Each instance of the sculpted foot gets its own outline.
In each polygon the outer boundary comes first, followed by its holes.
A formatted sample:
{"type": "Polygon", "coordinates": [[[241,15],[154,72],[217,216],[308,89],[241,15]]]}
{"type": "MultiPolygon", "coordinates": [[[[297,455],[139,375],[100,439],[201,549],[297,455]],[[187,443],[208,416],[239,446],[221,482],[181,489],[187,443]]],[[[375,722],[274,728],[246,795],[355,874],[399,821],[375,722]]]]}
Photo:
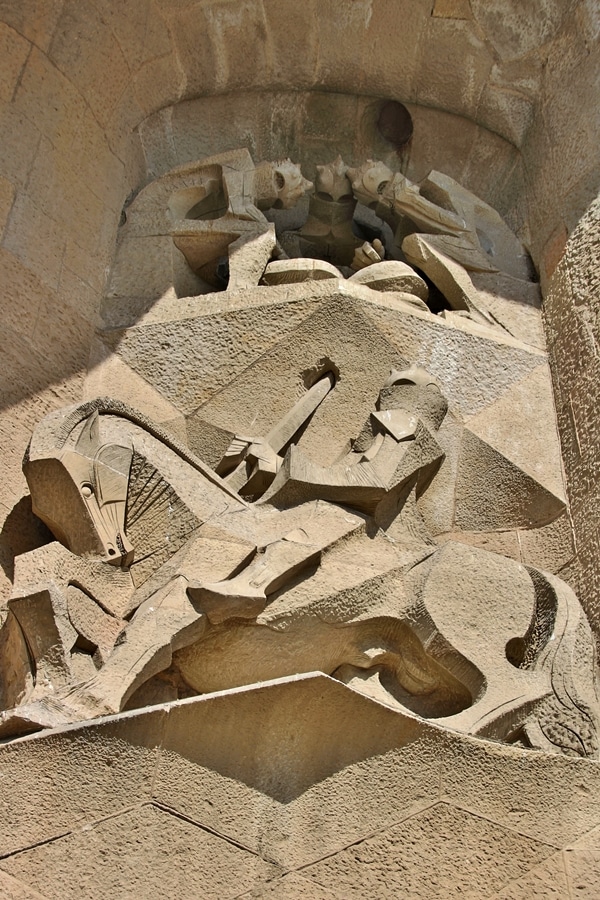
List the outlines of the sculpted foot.
{"type": "Polygon", "coordinates": [[[0,713],[0,739],[7,739],[68,723],[71,720],[64,715],[60,705],[48,699],[35,702],[11,709],[5,710],[0,713]]]}
{"type": "Polygon", "coordinates": [[[260,587],[248,581],[247,575],[244,573],[238,577],[220,582],[188,586],[188,594],[193,602],[197,603],[212,624],[219,624],[231,618],[243,618],[254,619],[265,609],[267,598],[265,591],[260,587]]]}
{"type": "Polygon", "coordinates": [[[213,625],[231,618],[243,618],[254,619],[265,609],[268,597],[284,585],[302,569],[319,559],[319,548],[311,543],[304,529],[296,529],[281,539],[260,549],[247,567],[236,576],[219,582],[190,585],[188,591],[189,598],[197,604],[213,625]]]}

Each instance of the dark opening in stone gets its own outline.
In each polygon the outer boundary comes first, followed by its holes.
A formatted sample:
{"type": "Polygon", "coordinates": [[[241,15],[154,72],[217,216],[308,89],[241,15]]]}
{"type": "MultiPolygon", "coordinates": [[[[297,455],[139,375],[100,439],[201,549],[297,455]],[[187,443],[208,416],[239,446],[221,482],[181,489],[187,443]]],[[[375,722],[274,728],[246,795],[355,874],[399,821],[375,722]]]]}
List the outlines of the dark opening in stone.
{"type": "Polygon", "coordinates": [[[411,139],[413,132],[413,123],[412,118],[407,108],[401,103],[397,101],[386,101],[382,106],[379,115],[377,123],[378,130],[382,137],[388,141],[398,150],[405,146],[411,139]]]}

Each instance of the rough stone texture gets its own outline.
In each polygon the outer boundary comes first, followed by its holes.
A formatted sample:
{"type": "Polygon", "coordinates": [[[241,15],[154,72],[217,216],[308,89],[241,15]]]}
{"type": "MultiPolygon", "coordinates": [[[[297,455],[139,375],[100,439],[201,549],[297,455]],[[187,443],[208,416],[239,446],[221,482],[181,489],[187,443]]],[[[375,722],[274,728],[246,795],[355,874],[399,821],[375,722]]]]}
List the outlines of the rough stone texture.
{"type": "Polygon", "coordinates": [[[501,900],[523,900],[528,897],[544,900],[560,900],[571,896],[565,870],[565,861],[562,853],[556,853],[532,869],[525,875],[518,878],[496,895],[501,900]]]}
{"type": "Polygon", "coordinates": [[[465,420],[469,430],[488,443],[542,484],[559,499],[564,499],[564,495],[558,435],[552,427],[554,423],[553,399],[547,366],[541,365],[522,380],[514,384],[494,403],[481,412],[465,420]],[[548,424],[546,431],[532,431],[531,421],[538,416],[548,424]]]}
{"type": "Polygon", "coordinates": [[[598,879],[600,872],[600,833],[598,828],[581,837],[565,850],[564,855],[565,863],[570,884],[574,895],[578,897],[592,897],[597,890],[598,879]]]}
{"type": "Polygon", "coordinates": [[[154,711],[137,725],[134,717],[130,721],[131,730],[124,740],[108,721],[84,735],[75,731],[41,742],[24,740],[2,749],[2,812],[1,841],[4,854],[11,853],[20,847],[46,841],[90,821],[125,810],[137,801],[149,799],[156,762],[156,748],[161,741],[163,718],[162,711],[154,711]],[[29,778],[13,778],[14,767],[25,766],[29,778]],[[36,800],[31,802],[29,784],[35,784],[36,800]]]}
{"type": "Polygon", "coordinates": [[[217,696],[201,712],[216,728],[205,729],[207,739],[199,743],[190,733],[190,724],[198,717],[195,704],[179,706],[169,725],[155,783],[155,795],[166,805],[260,852],[285,867],[303,864],[367,834],[373,828],[394,821],[398,801],[415,809],[437,797],[438,785],[427,782],[428,738],[417,722],[391,713],[322,676],[303,676],[297,680],[262,686],[257,692],[245,689],[233,696],[234,705],[217,696]],[[230,751],[223,755],[221,740],[239,728],[244,721],[254,736],[255,751],[249,758],[231,738],[225,741],[230,751]],[[368,734],[349,736],[345,724],[349,712],[377,726],[368,734]],[[323,742],[312,726],[316,716],[325,732],[337,737],[332,743],[323,742]],[[262,760],[278,759],[277,768],[263,771],[262,760]],[[393,775],[399,760],[405,760],[406,774],[393,775]],[[341,780],[345,787],[338,805],[336,783],[341,780]],[[306,753],[307,741],[313,745],[309,766],[306,753]],[[303,826],[303,820],[312,822],[308,831],[303,826]],[[205,799],[207,791],[213,802],[208,806],[205,799]],[[289,772],[294,772],[294,782],[289,781],[289,772]],[[394,794],[386,794],[394,783],[394,794]],[[296,713],[291,718],[289,703],[296,713]]]}
{"type": "Polygon", "coordinates": [[[254,855],[167,811],[151,805],[144,805],[138,809],[113,816],[78,833],[69,835],[24,852],[4,863],[7,870],[43,890],[48,900],[87,897],[133,897],[142,895],[151,898],[164,898],[166,889],[182,897],[204,896],[235,897],[246,887],[267,876],[273,868],[254,855]]]}
{"type": "Polygon", "coordinates": [[[564,512],[564,502],[504,455],[498,452],[493,445],[481,440],[478,435],[466,428],[464,433],[457,474],[455,522],[467,530],[502,530],[504,524],[521,529],[546,525],[564,512]]]}
{"type": "Polygon", "coordinates": [[[494,759],[481,752],[481,746],[473,746],[464,758],[459,747],[453,745],[442,764],[441,796],[476,814],[501,822],[518,831],[558,847],[567,845],[592,829],[596,815],[595,798],[600,782],[600,773],[594,764],[584,767],[572,760],[564,760],[563,777],[559,776],[553,760],[543,754],[528,754],[509,762],[510,748],[496,748],[494,759]]]}
{"type": "Polygon", "coordinates": [[[449,893],[485,896],[490,896],[507,881],[551,855],[553,848],[481,819],[465,811],[438,804],[375,836],[360,843],[330,859],[304,869],[305,876],[324,886],[335,889],[349,898],[360,898],[365,895],[382,896],[387,892],[417,897],[445,898],[449,893]]]}
{"type": "MultiPolygon", "coordinates": [[[[522,560],[525,564],[534,566],[557,573],[561,571],[573,558],[575,552],[574,547],[571,521],[569,515],[565,513],[548,525],[533,531],[519,531],[518,536],[522,560]]],[[[575,591],[578,592],[578,587],[574,587],[575,591]]]]}
{"type": "Polygon", "coordinates": [[[274,879],[272,883],[266,886],[262,885],[244,895],[247,900],[258,900],[262,898],[266,900],[333,900],[340,895],[319,885],[297,873],[291,873],[280,878],[274,879]]]}
{"type": "Polygon", "coordinates": [[[158,423],[163,424],[179,438],[185,439],[186,422],[182,413],[157,391],[155,387],[147,382],[131,368],[118,356],[110,351],[100,339],[96,338],[91,347],[88,373],[84,386],[84,399],[92,399],[99,396],[117,396],[125,401],[158,423]]]}
{"type": "MultiPolygon", "coordinates": [[[[314,670],[335,674],[359,691],[470,733],[512,740],[512,730],[523,727],[534,747],[597,754],[593,674],[583,669],[581,685],[571,671],[576,656],[587,659],[591,648],[575,599],[565,586],[478,548],[503,544],[469,537],[474,533],[506,532],[547,526],[564,511],[558,450],[529,438],[553,419],[543,352],[471,319],[436,318],[421,300],[416,308],[400,294],[336,278],[333,285],[241,291],[190,298],[182,305],[166,295],[138,325],[104,330],[96,358],[112,384],[109,347],[117,359],[113,372],[137,371],[130,387],[169,422],[188,415],[195,445],[206,425],[208,450],[217,435],[230,436],[216,474],[161,428],[118,400],[102,399],[47,416],[35,430],[24,466],[36,512],[74,554],[129,566],[135,591],[110,628],[93,603],[115,614],[113,596],[61,582],[21,586],[9,602],[30,646],[36,672],[35,689],[15,710],[2,711],[2,734],[8,736],[122,709],[141,684],[173,667],[189,690],[203,693],[314,670]],[[340,594],[365,582],[359,570],[346,586],[330,563],[336,543],[356,532],[370,541],[377,527],[399,548],[396,564],[371,562],[372,581],[432,556],[415,583],[403,576],[398,587],[410,622],[374,615],[385,602],[372,591],[359,624],[350,595],[340,616],[340,594]],[[204,576],[191,579],[184,557],[191,546],[204,557],[203,528],[217,528],[204,576]],[[270,623],[253,623],[284,587],[291,620],[282,625],[269,609],[270,623]],[[448,409],[445,392],[452,393],[454,426],[440,445],[435,437],[448,409]],[[230,553],[237,543],[229,570],[212,573],[213,551],[230,553]],[[490,589],[495,598],[495,626],[482,642],[490,589]],[[424,492],[436,498],[435,474],[444,460],[440,498],[417,506],[424,492]],[[569,682],[568,698],[558,710],[559,674],[569,682]],[[312,622],[306,610],[321,603],[325,620],[312,622]],[[427,521],[445,546],[433,552],[427,521]],[[549,605],[550,627],[541,626],[543,604],[549,605]],[[545,586],[534,605],[534,580],[545,586]],[[248,508],[239,495],[263,502],[248,508]],[[407,366],[412,355],[429,367],[407,366]],[[228,623],[235,618],[250,620],[244,628],[228,623]],[[541,655],[553,632],[558,642],[541,655]],[[264,344],[251,338],[266,327],[264,344]],[[215,358],[226,365],[215,377],[215,358]],[[86,682],[70,690],[78,675],[86,682]],[[344,505],[363,514],[352,518],[344,505]]],[[[299,197],[306,185],[291,162],[255,167],[247,151],[237,150],[175,169],[149,184],[133,202],[119,240],[123,260],[131,241],[168,233],[167,210],[175,217],[174,242],[184,234],[184,214],[208,198],[219,220],[243,224],[250,210],[244,195],[272,205],[277,179],[292,169],[299,197]],[[228,211],[223,212],[218,185],[226,188],[228,211]]],[[[497,241],[498,264],[523,266],[522,248],[495,211],[438,172],[421,183],[433,197],[419,199],[414,221],[444,234],[464,227],[443,205],[453,204],[486,246],[497,241]]],[[[409,218],[413,213],[411,188],[382,164],[369,162],[348,172],[356,198],[378,201],[377,176],[401,191],[409,218]]],[[[190,265],[213,260],[212,234],[199,230],[190,265]]],[[[571,558],[559,552],[555,568],[571,558]]],[[[152,300],[155,286],[140,287],[152,300]]],[[[330,211],[320,206],[325,228],[330,211]]]]}
{"type": "Polygon", "coordinates": [[[198,304],[196,314],[168,324],[142,324],[123,333],[112,331],[102,336],[109,349],[119,349],[119,356],[183,413],[190,413],[205,403],[215,391],[227,385],[280,339],[283,331],[288,331],[305,316],[311,299],[304,299],[297,304],[285,303],[278,307],[270,307],[268,317],[261,308],[240,310],[212,315],[198,304]],[[193,371],[189,371],[188,361],[191,357],[195,362],[193,371]]]}
{"type": "Polygon", "coordinates": [[[7,873],[0,871],[0,888],[2,891],[2,896],[9,900],[48,900],[43,895],[7,873]]]}
{"type": "Polygon", "coordinates": [[[596,203],[591,206],[567,244],[565,254],[551,280],[544,306],[544,315],[548,331],[549,357],[553,380],[568,495],[570,501],[577,553],[578,584],[582,602],[595,628],[600,624],[600,608],[598,604],[598,567],[595,561],[599,545],[600,525],[597,514],[597,476],[599,461],[597,417],[598,389],[597,385],[599,328],[598,299],[598,249],[600,238],[600,204],[596,203]]]}
{"type": "MultiPolygon", "coordinates": [[[[143,682],[175,665],[187,687],[199,692],[236,689],[239,685],[316,670],[333,674],[393,707],[403,706],[465,732],[510,740],[516,726],[525,728],[533,746],[595,755],[597,749],[592,674],[588,632],[575,633],[581,612],[567,587],[467,543],[447,541],[435,552],[410,495],[427,487],[445,453],[434,437],[448,410],[441,386],[430,373],[407,362],[362,311],[369,296],[341,285],[282,340],[202,405],[202,420],[233,435],[254,433],[254,438],[235,437],[231,444],[250,444],[259,464],[270,440],[272,457],[294,437],[301,419],[288,434],[283,426],[320,383],[328,385],[300,442],[286,454],[262,505],[248,507],[235,492],[235,472],[226,483],[157,426],[119,401],[101,399],[47,416],[34,431],[25,467],[35,509],[75,553],[129,565],[135,588],[146,586],[119,615],[135,613],[130,623],[107,623],[91,603],[114,611],[113,597],[63,584],[20,584],[10,604],[30,646],[37,674],[35,690],[16,710],[2,712],[3,735],[8,736],[109,711],[118,712],[143,682]],[[334,623],[347,573],[328,566],[337,542],[355,533],[371,542],[377,525],[398,548],[395,569],[429,559],[424,569],[399,581],[407,616],[420,635],[394,612],[389,620],[372,615],[357,623],[355,609],[334,623]],[[228,626],[232,618],[257,620],[273,594],[287,586],[288,617],[284,630],[270,608],[271,622],[228,626]],[[84,684],[70,690],[71,666],[82,664],[81,651],[92,650],[105,665],[84,684]],[[180,554],[188,540],[208,566],[203,576],[192,577],[180,554]],[[212,572],[214,548],[232,556],[232,543],[240,553],[225,571],[212,572]],[[221,532],[208,555],[201,536],[204,524],[221,532]],[[351,672],[380,666],[393,689],[377,679],[351,672]],[[324,620],[302,619],[314,601],[323,601],[324,620]],[[345,453],[353,430],[357,435],[354,468],[345,453]],[[367,521],[336,504],[347,505],[374,517],[367,521]],[[430,656],[420,640],[445,648],[430,656]],[[563,678],[569,698],[557,709],[563,678]],[[489,592],[495,599],[493,628],[489,620],[489,592]],[[575,750],[565,733],[577,735],[582,751],[575,750]],[[580,685],[572,671],[575,658],[582,667],[580,685]],[[551,629],[541,624],[546,603],[551,629]],[[308,457],[309,452],[320,452],[321,465],[308,457]],[[556,644],[541,655],[553,633],[556,644]],[[111,646],[122,627],[123,639],[111,646]]],[[[544,424],[552,412],[538,399],[549,375],[538,365],[529,389],[513,391],[507,404],[500,384],[487,385],[502,406],[499,416],[469,418],[460,441],[448,442],[449,472],[456,472],[453,514],[440,530],[505,531],[548,525],[565,505],[527,472],[532,467],[542,481],[551,474],[551,461],[541,466],[537,446],[506,440],[505,423],[517,407],[523,429],[539,414],[544,424]]],[[[388,327],[395,340],[412,322],[435,322],[430,312],[391,306],[388,327]]],[[[388,560],[371,560],[371,578],[385,576],[391,568],[388,560]]],[[[158,338],[174,323],[164,310],[164,320],[150,325],[158,338]]],[[[354,561],[353,589],[364,580],[354,561]]],[[[443,484],[441,508],[448,504],[448,483],[443,484]]],[[[140,355],[147,364],[152,351],[144,347],[140,355]]],[[[193,372],[194,360],[180,374],[193,372]]]]}
{"type": "Polygon", "coordinates": [[[597,153],[588,143],[588,134],[598,129],[598,106],[594,98],[595,90],[588,90],[586,86],[597,83],[597,53],[598,20],[592,4],[582,2],[571,8],[572,12],[565,15],[566,6],[561,11],[557,3],[549,22],[563,14],[562,27],[547,45],[548,63],[544,70],[535,111],[528,135],[525,150],[528,190],[532,207],[529,225],[534,256],[538,257],[543,286],[552,273],[552,266],[546,264],[546,248],[562,226],[571,233],[589,205],[597,195],[600,184],[597,153]],[[572,106],[567,98],[575,93],[579,96],[577,126],[571,118],[572,106]],[[562,180],[561,190],[554,194],[548,187],[557,178],[562,180]],[[572,158],[573,162],[564,169],[564,158],[572,158]]]}
{"type": "MultiPolygon", "coordinates": [[[[0,750],[0,760],[10,759],[19,766],[23,783],[38,777],[36,767],[52,749],[54,763],[45,770],[81,776],[83,759],[87,760],[85,796],[73,807],[73,794],[42,792],[40,805],[29,809],[22,804],[0,806],[0,821],[14,836],[0,861],[0,883],[7,896],[25,900],[70,896],[85,898],[164,896],[165,883],[177,885],[177,896],[191,899],[198,896],[339,898],[409,893],[418,897],[570,897],[568,885],[593,898],[600,818],[595,797],[598,787],[597,766],[453,735],[426,725],[401,748],[381,754],[382,746],[360,763],[340,760],[331,775],[315,772],[299,795],[282,803],[272,800],[272,785],[250,786],[221,774],[221,761],[202,758],[214,739],[207,728],[198,727],[195,746],[191,736],[211,707],[225,709],[222,696],[216,695],[23,740],[0,750]],[[140,792],[136,778],[119,782],[119,804],[111,809],[112,794],[99,802],[111,772],[132,763],[135,753],[161,757],[157,779],[140,792]]],[[[348,689],[320,677],[262,687],[271,700],[262,704],[254,690],[240,691],[236,715],[262,735],[251,763],[259,769],[282,739],[290,749],[313,730],[310,704],[298,724],[284,714],[288,701],[303,703],[305,686],[331,683],[338,697],[348,689]]],[[[348,691],[355,714],[368,711],[382,722],[395,714],[348,691]]],[[[337,727],[344,730],[347,716],[337,715],[337,727]]],[[[316,753],[327,766],[325,745],[316,753]]]]}
{"type": "MultiPolygon", "coordinates": [[[[412,149],[402,161],[410,178],[418,181],[432,168],[442,169],[480,194],[523,230],[546,287],[569,235],[598,190],[598,17],[595,3],[548,0],[535,9],[517,0],[418,0],[320,3],[267,0],[257,4],[177,3],[57,0],[0,2],[1,98],[0,209],[2,271],[3,377],[0,425],[5,466],[1,493],[3,593],[11,591],[14,550],[32,549],[46,540],[20,513],[24,487],[19,464],[34,425],[51,409],[78,401],[121,208],[127,197],[153,176],[183,161],[247,143],[259,157],[279,157],[300,149],[309,165],[340,152],[349,160],[370,154],[397,162],[396,152],[376,134],[377,96],[406,101],[416,122],[412,149]]],[[[598,404],[594,213],[569,244],[546,301],[546,317],[563,454],[577,539],[577,558],[567,569],[596,625],[600,537],[596,515],[595,421],[598,404]]],[[[538,532],[520,531],[522,561],[551,568],[563,562],[571,539],[556,547],[555,538],[567,519],[560,519],[539,547],[538,532]]],[[[148,413],[167,423],[169,401],[152,388],[148,393],[124,365],[101,377],[112,384],[122,377],[148,413]]],[[[567,852],[572,893],[594,896],[593,858],[575,850],[567,852]]],[[[562,891],[562,868],[548,861],[512,883],[519,896],[543,895],[549,871],[562,891]]],[[[106,321],[122,327],[148,311],[134,298],[128,308],[112,309],[106,321]]],[[[579,787],[563,793],[550,818],[559,819],[580,803],[579,787]]],[[[502,348],[496,375],[507,389],[512,382],[502,348]]],[[[526,779],[511,789],[520,800],[532,791],[526,779]]],[[[453,342],[477,343],[477,336],[454,331],[453,342]]],[[[551,770],[550,785],[560,785],[565,773],[551,770]]],[[[9,896],[18,889],[4,878],[1,889],[9,896]]],[[[544,807],[537,781],[532,802],[544,807]]],[[[550,828],[547,819],[536,838],[545,840],[550,828]]],[[[183,435],[180,412],[172,418],[183,435]]],[[[483,370],[474,362],[475,383],[483,370]]]]}
{"type": "Polygon", "coordinates": [[[431,373],[441,380],[450,403],[462,416],[475,415],[484,409],[505,390],[538,367],[544,359],[539,351],[513,343],[499,331],[487,330],[484,336],[475,329],[463,330],[447,326],[442,318],[411,316],[400,321],[383,304],[366,308],[365,313],[374,320],[380,330],[397,345],[403,355],[428,368],[431,373]],[[489,353],[490,341],[495,350],[489,353]],[[444,340],[439,340],[443,332],[444,340]]]}
{"type": "Polygon", "coordinates": [[[435,0],[432,16],[447,18],[468,19],[472,18],[472,14],[468,0],[435,0]]]}

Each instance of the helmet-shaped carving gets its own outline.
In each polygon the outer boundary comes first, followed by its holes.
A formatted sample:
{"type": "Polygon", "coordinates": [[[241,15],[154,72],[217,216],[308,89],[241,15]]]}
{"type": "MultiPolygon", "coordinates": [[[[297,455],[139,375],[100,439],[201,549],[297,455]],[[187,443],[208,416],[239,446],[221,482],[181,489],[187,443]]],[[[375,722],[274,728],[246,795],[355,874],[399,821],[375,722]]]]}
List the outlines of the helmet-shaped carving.
{"type": "Polygon", "coordinates": [[[368,206],[378,203],[386,185],[393,177],[392,171],[383,163],[379,161],[369,160],[358,168],[348,168],[347,173],[351,181],[354,195],[358,201],[368,206]]]}
{"type": "Polygon", "coordinates": [[[38,426],[31,440],[23,466],[31,494],[33,511],[46,523],[56,538],[76,555],[100,558],[114,564],[130,564],[133,560],[133,548],[125,533],[125,515],[132,449],[112,443],[103,443],[100,436],[98,411],[94,411],[86,418],[75,444],[65,446],[67,437],[61,434],[60,412],[46,417],[38,426]]]}
{"type": "Polygon", "coordinates": [[[389,387],[402,384],[408,384],[425,387],[434,387],[442,394],[442,389],[439,381],[424,368],[413,363],[408,369],[401,370],[391,369],[390,374],[383,384],[383,387],[389,387]]]}
{"type": "Polygon", "coordinates": [[[378,406],[380,410],[401,409],[421,419],[424,424],[434,432],[439,429],[446,415],[448,408],[448,402],[442,391],[441,384],[425,369],[414,364],[407,369],[403,370],[392,369],[380,392],[378,406]]]}
{"type": "Polygon", "coordinates": [[[299,165],[295,164],[289,158],[273,164],[274,179],[277,195],[278,206],[288,209],[293,207],[306,192],[313,189],[313,184],[303,177],[299,165]]]}

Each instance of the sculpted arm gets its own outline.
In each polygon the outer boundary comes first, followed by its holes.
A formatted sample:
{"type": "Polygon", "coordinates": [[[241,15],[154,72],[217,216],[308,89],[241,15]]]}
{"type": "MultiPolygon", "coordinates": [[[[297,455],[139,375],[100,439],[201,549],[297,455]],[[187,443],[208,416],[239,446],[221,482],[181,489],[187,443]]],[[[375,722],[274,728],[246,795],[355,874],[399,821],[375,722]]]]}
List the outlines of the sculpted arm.
{"type": "Polygon", "coordinates": [[[383,190],[380,199],[382,205],[386,205],[397,216],[406,216],[420,229],[428,233],[460,234],[468,230],[465,222],[460,216],[433,203],[422,196],[417,185],[412,183],[398,172],[383,190]]]}

